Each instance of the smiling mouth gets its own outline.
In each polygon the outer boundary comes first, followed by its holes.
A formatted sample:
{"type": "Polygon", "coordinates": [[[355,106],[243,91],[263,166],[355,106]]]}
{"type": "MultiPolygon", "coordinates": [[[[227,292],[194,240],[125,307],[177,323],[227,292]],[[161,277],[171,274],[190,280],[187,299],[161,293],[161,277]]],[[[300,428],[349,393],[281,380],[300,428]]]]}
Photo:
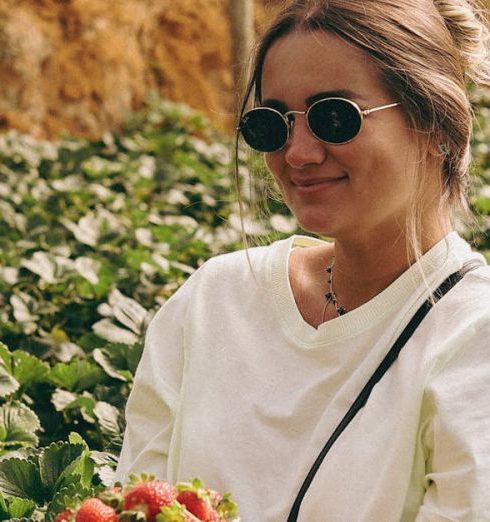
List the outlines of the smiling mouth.
{"type": "Polygon", "coordinates": [[[332,184],[346,179],[348,175],[344,175],[335,178],[331,178],[311,179],[307,180],[293,181],[293,183],[296,187],[303,188],[319,186],[323,185],[332,184]]]}

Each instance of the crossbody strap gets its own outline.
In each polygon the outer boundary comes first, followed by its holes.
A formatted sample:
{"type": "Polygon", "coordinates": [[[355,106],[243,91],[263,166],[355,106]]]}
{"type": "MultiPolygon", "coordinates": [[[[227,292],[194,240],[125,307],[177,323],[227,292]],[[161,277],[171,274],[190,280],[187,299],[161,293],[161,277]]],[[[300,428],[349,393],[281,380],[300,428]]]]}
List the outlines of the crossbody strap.
{"type": "Polygon", "coordinates": [[[434,292],[432,298],[425,301],[416,312],[394,343],[382,361],[376,369],[347,412],[327,441],[309,471],[297,495],[287,520],[287,522],[296,522],[303,499],[326,455],[341,434],[359,411],[366,403],[374,386],[375,386],[397,358],[400,352],[434,304],[448,292],[454,285],[458,283],[467,272],[483,264],[479,262],[473,261],[467,263],[458,271],[450,275],[434,292]]]}

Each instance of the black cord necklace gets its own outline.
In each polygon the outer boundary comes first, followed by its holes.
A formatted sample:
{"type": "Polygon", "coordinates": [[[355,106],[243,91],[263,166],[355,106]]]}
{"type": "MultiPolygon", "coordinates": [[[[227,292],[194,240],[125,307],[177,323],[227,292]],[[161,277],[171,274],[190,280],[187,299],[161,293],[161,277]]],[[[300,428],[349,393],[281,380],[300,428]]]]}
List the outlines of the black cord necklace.
{"type": "Polygon", "coordinates": [[[326,302],[323,309],[322,318],[322,322],[324,322],[326,310],[329,304],[329,303],[333,303],[336,311],[337,317],[345,314],[349,311],[339,303],[333,288],[334,269],[335,259],[334,255],[330,264],[324,269],[328,276],[329,290],[325,294],[326,302]]]}

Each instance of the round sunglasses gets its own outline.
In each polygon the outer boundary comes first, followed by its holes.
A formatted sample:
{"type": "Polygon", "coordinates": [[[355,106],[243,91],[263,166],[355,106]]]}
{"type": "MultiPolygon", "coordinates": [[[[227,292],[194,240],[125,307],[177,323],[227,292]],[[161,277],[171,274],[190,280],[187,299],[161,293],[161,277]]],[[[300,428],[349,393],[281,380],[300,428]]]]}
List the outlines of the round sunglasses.
{"type": "Polygon", "coordinates": [[[315,137],[326,143],[336,145],[345,144],[353,140],[360,131],[363,118],[374,112],[398,106],[400,103],[393,103],[372,108],[362,109],[354,102],[345,98],[331,97],[321,99],[315,102],[305,111],[288,111],[284,113],[270,107],[256,107],[246,112],[241,119],[237,130],[241,133],[246,143],[252,148],[260,152],[273,152],[281,150],[286,144],[289,138],[294,120],[294,114],[305,114],[308,127],[315,137]]]}

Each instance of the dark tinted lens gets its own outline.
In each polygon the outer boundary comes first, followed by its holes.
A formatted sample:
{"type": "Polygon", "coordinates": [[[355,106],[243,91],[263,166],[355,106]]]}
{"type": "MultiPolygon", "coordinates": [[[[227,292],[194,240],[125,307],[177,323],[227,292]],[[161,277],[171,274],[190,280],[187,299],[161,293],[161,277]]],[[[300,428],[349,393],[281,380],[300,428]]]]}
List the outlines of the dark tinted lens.
{"type": "Polygon", "coordinates": [[[278,150],[283,147],[287,140],[288,136],[288,128],[286,123],[279,113],[268,108],[256,108],[246,113],[243,117],[240,123],[240,131],[247,144],[254,149],[261,152],[272,152],[278,150]]]}
{"type": "Polygon", "coordinates": [[[320,101],[312,105],[308,113],[308,123],[311,130],[315,135],[324,141],[335,144],[339,144],[347,142],[353,139],[359,131],[361,126],[361,117],[355,106],[344,100],[331,99],[320,101]]]}

